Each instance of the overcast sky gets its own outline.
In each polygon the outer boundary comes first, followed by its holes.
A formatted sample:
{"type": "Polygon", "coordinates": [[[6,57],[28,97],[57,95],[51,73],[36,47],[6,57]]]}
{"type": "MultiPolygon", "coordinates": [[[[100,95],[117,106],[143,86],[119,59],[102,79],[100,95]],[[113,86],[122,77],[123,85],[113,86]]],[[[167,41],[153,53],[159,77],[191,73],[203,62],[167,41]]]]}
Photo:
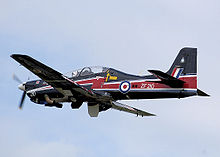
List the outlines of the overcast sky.
{"type": "Polygon", "coordinates": [[[220,1],[214,0],[186,0],[182,1],[172,0],[156,0],[152,1],[144,0],[113,0],[109,1],[99,0],[64,1],[52,0],[43,1],[19,0],[0,0],[0,52],[1,74],[0,93],[1,97],[0,122],[0,156],[15,157],[30,157],[70,157],[125,156],[129,157],[138,156],[161,157],[220,157],[220,104],[219,91],[220,25],[220,1]],[[148,74],[147,69],[158,69],[164,71],[168,70],[179,50],[185,46],[198,48],[198,84],[199,88],[210,94],[211,98],[195,97],[180,99],[125,101],[122,102],[157,115],[157,117],[136,117],[130,114],[113,110],[100,113],[98,118],[89,118],[86,103],[78,110],[72,110],[69,104],[65,104],[63,109],[50,108],[34,104],[27,97],[22,111],[18,110],[18,106],[22,93],[17,87],[18,83],[12,80],[12,74],[16,73],[24,82],[30,76],[32,80],[36,78],[23,68],[9,56],[13,53],[27,54],[61,72],[65,72],[86,66],[95,65],[109,66],[129,73],[140,74],[148,74]]]}

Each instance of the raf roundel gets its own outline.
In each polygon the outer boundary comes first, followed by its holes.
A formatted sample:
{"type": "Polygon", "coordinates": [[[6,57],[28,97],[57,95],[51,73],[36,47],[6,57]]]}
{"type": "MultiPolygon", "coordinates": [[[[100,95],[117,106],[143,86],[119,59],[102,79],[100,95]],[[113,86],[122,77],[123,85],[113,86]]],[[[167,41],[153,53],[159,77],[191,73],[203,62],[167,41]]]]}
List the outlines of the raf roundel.
{"type": "Polygon", "coordinates": [[[130,90],[131,84],[130,86],[130,82],[126,81],[125,81],[121,82],[119,89],[121,91],[119,92],[126,93],[130,90]]]}

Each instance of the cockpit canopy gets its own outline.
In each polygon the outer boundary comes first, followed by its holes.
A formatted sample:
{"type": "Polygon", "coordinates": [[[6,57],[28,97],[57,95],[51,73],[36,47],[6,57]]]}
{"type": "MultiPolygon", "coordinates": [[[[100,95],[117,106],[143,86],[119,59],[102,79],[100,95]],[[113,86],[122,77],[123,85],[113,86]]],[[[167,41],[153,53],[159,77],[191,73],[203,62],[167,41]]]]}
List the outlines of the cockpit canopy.
{"type": "Polygon", "coordinates": [[[110,68],[99,66],[92,66],[90,67],[85,67],[77,70],[71,71],[65,74],[64,75],[70,78],[75,77],[84,76],[100,73],[104,73],[110,68]]]}

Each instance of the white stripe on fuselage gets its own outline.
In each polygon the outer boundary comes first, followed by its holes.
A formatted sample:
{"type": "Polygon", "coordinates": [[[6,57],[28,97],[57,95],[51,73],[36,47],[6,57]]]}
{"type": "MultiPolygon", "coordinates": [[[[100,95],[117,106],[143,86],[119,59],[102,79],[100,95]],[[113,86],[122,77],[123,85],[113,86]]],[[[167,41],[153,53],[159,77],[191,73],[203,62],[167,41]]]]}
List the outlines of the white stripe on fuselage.
{"type": "MultiPolygon", "coordinates": [[[[129,92],[132,91],[163,91],[167,90],[171,91],[173,90],[188,91],[195,91],[198,89],[190,88],[153,88],[155,89],[148,88],[150,89],[144,88],[139,88],[137,89],[130,89],[129,92]]],[[[92,90],[103,91],[101,90],[106,91],[119,91],[119,89],[115,88],[116,89],[106,88],[104,89],[94,89],[92,90]]]]}
{"type": "Polygon", "coordinates": [[[51,86],[50,85],[46,86],[37,88],[27,91],[27,93],[33,93],[34,92],[46,90],[53,89],[55,89],[51,86]]]}

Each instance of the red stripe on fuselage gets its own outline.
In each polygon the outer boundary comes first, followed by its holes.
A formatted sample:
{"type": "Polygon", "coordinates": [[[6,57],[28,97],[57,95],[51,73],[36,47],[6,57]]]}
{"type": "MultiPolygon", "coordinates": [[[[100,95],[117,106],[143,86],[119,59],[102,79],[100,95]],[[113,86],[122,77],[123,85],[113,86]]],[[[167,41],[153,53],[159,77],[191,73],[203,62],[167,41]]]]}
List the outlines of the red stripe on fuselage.
{"type": "Polygon", "coordinates": [[[90,88],[95,89],[102,89],[102,85],[103,85],[106,78],[102,77],[97,77],[95,78],[94,78],[82,80],[75,81],[77,84],[82,85],[92,85],[92,87],[90,88]]]}

